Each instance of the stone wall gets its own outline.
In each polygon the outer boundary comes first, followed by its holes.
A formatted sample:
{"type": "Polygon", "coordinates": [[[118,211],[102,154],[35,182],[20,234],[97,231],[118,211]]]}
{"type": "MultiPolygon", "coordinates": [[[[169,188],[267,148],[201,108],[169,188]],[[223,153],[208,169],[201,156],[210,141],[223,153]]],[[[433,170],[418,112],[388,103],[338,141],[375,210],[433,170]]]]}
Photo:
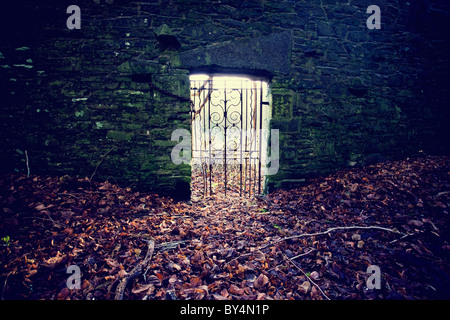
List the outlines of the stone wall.
{"type": "Polygon", "coordinates": [[[209,1],[179,0],[92,0],[88,1],[23,1],[2,12],[1,29],[4,34],[0,47],[1,133],[0,154],[3,172],[26,171],[26,149],[32,173],[89,176],[95,171],[95,179],[113,179],[123,185],[133,185],[143,190],[154,190],[184,197],[189,195],[190,169],[188,165],[174,165],[170,159],[170,151],[177,142],[170,139],[175,128],[189,128],[189,73],[193,71],[249,73],[270,77],[272,98],[272,128],[280,130],[280,171],[269,179],[269,189],[292,186],[313,175],[323,174],[343,167],[417,154],[421,150],[427,153],[448,153],[448,108],[450,94],[446,79],[450,71],[447,64],[450,9],[443,1],[337,1],[213,0],[209,1]],[[76,3],[81,9],[81,30],[68,30],[66,7],[76,3]],[[369,30],[366,25],[368,5],[377,4],[381,10],[381,29],[369,30]]]}

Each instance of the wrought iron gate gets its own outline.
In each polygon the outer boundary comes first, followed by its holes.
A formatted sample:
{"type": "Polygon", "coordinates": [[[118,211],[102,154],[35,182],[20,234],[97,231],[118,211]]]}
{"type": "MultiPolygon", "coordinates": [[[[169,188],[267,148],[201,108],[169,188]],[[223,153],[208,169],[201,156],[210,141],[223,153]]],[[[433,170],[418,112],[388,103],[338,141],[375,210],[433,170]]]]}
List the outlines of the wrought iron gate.
{"type": "Polygon", "coordinates": [[[262,129],[269,125],[264,116],[265,107],[270,104],[266,101],[267,91],[267,83],[261,80],[256,81],[242,78],[235,79],[216,77],[209,77],[203,80],[191,80],[191,111],[192,137],[192,160],[193,182],[199,184],[202,196],[204,197],[222,192],[225,197],[231,195],[248,196],[262,193],[264,184],[264,177],[261,173],[261,159],[266,144],[263,140],[262,129]]]}

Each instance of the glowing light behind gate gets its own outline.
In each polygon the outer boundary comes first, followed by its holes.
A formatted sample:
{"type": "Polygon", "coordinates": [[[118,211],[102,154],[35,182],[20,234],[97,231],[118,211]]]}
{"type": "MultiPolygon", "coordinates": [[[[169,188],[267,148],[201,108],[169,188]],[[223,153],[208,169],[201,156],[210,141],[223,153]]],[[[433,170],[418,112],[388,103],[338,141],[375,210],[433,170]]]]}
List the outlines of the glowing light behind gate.
{"type": "Polygon", "coordinates": [[[216,177],[219,173],[224,184],[224,191],[226,197],[229,178],[239,185],[239,194],[245,193],[249,195],[259,193],[264,187],[264,180],[262,176],[269,172],[266,168],[268,156],[268,143],[271,114],[269,87],[267,81],[256,77],[238,75],[200,74],[190,75],[191,91],[192,140],[191,141],[192,153],[191,166],[197,170],[201,170],[203,179],[203,195],[212,194],[215,187],[212,178],[214,173],[216,177]]]}

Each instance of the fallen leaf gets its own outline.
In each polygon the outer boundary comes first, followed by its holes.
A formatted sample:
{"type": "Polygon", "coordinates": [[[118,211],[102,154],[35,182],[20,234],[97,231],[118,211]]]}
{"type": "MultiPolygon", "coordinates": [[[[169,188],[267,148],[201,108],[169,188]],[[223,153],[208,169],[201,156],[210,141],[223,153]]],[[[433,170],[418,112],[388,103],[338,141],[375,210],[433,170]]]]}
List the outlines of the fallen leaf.
{"type": "Polygon", "coordinates": [[[116,268],[120,266],[120,264],[115,260],[110,258],[106,258],[108,259],[105,259],[106,263],[110,266],[114,268],[116,268]]]}
{"type": "Polygon", "coordinates": [[[263,274],[260,274],[255,281],[254,284],[255,289],[259,290],[263,289],[264,286],[269,283],[269,280],[267,276],[263,274]]]}
{"type": "Polygon", "coordinates": [[[309,281],[304,281],[298,288],[299,291],[303,294],[307,294],[311,289],[311,285],[309,281]]]}
{"type": "Polygon", "coordinates": [[[258,293],[257,296],[256,300],[263,300],[265,298],[266,294],[267,293],[258,293]]]}
{"type": "Polygon", "coordinates": [[[178,279],[176,275],[175,274],[173,275],[169,278],[169,284],[173,284],[173,283],[177,282],[178,279]]]}
{"type": "Polygon", "coordinates": [[[56,257],[52,257],[44,261],[43,265],[48,268],[51,269],[53,269],[60,266],[67,261],[67,255],[65,255],[61,254],[58,250],[56,257]]]}
{"type": "Polygon", "coordinates": [[[124,269],[123,269],[119,271],[118,274],[119,277],[122,278],[126,277],[128,274],[124,269]]]}
{"type": "Polygon", "coordinates": [[[66,299],[69,295],[70,294],[70,290],[66,287],[65,287],[58,293],[57,298],[59,300],[66,300],[66,299]]]}
{"type": "Polygon", "coordinates": [[[92,288],[92,284],[86,279],[84,279],[82,285],[81,284],[81,289],[84,290],[91,288],[92,288]]]}
{"type": "Polygon", "coordinates": [[[227,288],[226,290],[225,288],[221,290],[220,294],[224,297],[225,297],[225,298],[229,296],[229,294],[227,290],[227,288]]]}
{"type": "Polygon", "coordinates": [[[259,262],[264,262],[266,258],[265,259],[265,254],[261,251],[259,250],[257,250],[253,252],[254,259],[259,262]]]}
{"type": "Polygon", "coordinates": [[[35,209],[39,211],[41,211],[47,208],[45,205],[41,204],[35,207],[35,209]]]}
{"type": "Polygon", "coordinates": [[[155,275],[149,275],[151,276],[147,276],[147,279],[146,277],[148,283],[156,285],[160,285],[161,283],[160,279],[155,275]]]}
{"type": "Polygon", "coordinates": [[[155,295],[156,298],[161,298],[163,295],[164,297],[165,291],[164,289],[160,289],[155,295]]]}
{"type": "Polygon", "coordinates": [[[408,223],[407,221],[408,225],[412,225],[416,227],[420,227],[423,226],[423,222],[418,220],[411,219],[410,221],[409,219],[408,223]]]}
{"type": "MultiPolygon", "coordinates": [[[[142,285],[138,283],[132,290],[132,293],[137,294],[148,291],[153,291],[154,289],[154,285],[152,284],[148,284],[142,285]]],[[[146,293],[149,294],[151,293],[146,293]]]]}
{"type": "Polygon", "coordinates": [[[213,294],[214,299],[217,300],[229,300],[229,299],[219,294],[213,294]]]}
{"type": "Polygon", "coordinates": [[[191,279],[190,282],[190,286],[193,287],[199,286],[202,282],[202,281],[199,277],[195,277],[191,279]]]}
{"type": "Polygon", "coordinates": [[[228,289],[228,292],[232,294],[240,295],[244,294],[244,289],[240,288],[233,284],[232,283],[228,289]]]}
{"type": "Polygon", "coordinates": [[[156,273],[156,277],[157,277],[159,281],[162,281],[164,277],[161,273],[156,273]]]}
{"type": "Polygon", "coordinates": [[[361,240],[361,235],[357,234],[353,234],[351,238],[352,240],[357,241],[361,240]]]}

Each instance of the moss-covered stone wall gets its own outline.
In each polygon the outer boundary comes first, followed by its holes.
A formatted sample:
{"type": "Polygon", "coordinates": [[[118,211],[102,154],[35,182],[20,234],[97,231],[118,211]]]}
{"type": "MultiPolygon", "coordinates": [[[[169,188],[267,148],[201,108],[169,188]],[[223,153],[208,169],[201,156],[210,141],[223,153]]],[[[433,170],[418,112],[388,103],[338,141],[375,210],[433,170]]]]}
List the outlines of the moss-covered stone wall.
{"type": "Polygon", "coordinates": [[[81,8],[81,30],[66,28],[68,1],[22,1],[3,11],[0,26],[4,35],[0,47],[1,140],[0,157],[3,172],[26,171],[26,149],[31,171],[37,173],[91,176],[97,166],[94,179],[114,179],[121,184],[183,196],[189,195],[190,166],[174,165],[170,159],[170,151],[177,142],[171,140],[171,133],[177,128],[190,129],[189,100],[189,73],[197,70],[247,73],[263,75],[271,79],[272,109],[271,127],[280,130],[280,170],[269,179],[269,189],[294,185],[309,176],[385,158],[397,158],[415,154],[421,150],[427,153],[449,153],[447,120],[449,115],[448,56],[449,5],[441,1],[358,1],[218,0],[202,1],[180,0],[92,0],[75,3],[81,8]],[[381,29],[369,30],[366,25],[368,5],[377,4],[381,10],[381,29]]]}

